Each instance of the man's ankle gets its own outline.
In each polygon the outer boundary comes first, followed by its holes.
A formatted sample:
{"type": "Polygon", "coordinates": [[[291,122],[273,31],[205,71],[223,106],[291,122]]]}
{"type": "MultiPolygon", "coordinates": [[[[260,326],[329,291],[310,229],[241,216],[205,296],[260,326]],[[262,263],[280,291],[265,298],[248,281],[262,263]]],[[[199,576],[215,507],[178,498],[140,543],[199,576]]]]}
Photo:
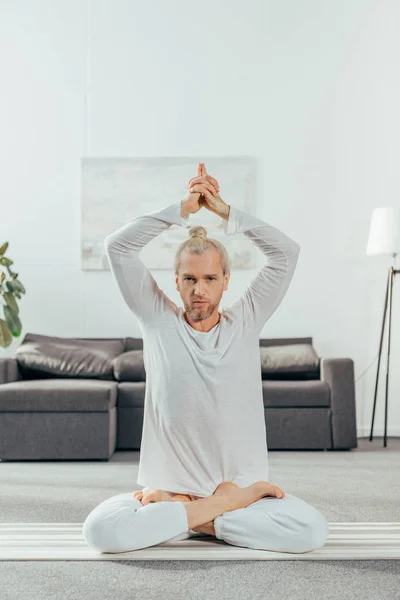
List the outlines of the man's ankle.
{"type": "Polygon", "coordinates": [[[214,521],[210,521],[202,525],[200,525],[192,529],[194,531],[204,533],[216,537],[215,527],[214,525],[214,521]]]}

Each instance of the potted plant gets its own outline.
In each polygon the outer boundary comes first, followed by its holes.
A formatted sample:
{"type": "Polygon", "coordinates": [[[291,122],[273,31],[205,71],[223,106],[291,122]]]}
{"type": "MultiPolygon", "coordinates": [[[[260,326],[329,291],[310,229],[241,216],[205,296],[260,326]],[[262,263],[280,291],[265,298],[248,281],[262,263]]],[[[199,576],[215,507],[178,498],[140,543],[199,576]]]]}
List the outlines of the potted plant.
{"type": "Polygon", "coordinates": [[[7,348],[12,342],[12,338],[20,336],[22,328],[20,320],[18,316],[19,312],[19,308],[16,299],[21,299],[21,295],[26,293],[24,286],[18,279],[18,273],[13,272],[10,268],[14,261],[4,256],[9,244],[6,241],[0,248],[0,296],[4,299],[5,303],[3,307],[5,320],[0,318],[0,347],[7,348]],[[7,275],[2,267],[5,267],[8,272],[7,275]]]}

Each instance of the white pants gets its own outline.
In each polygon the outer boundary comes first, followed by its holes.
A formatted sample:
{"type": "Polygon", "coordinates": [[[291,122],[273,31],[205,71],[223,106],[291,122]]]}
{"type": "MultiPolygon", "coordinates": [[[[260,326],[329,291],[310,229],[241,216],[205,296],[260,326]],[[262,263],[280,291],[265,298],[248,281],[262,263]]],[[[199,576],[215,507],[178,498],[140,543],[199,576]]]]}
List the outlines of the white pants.
{"type": "MultiPolygon", "coordinates": [[[[216,537],[231,545],[280,552],[299,553],[308,552],[321,547],[325,544],[329,529],[328,523],[323,514],[314,507],[296,496],[286,493],[284,498],[266,497],[253,503],[247,507],[227,512],[213,519],[216,537]]],[[[182,502],[156,502],[143,506],[139,500],[133,497],[133,491],[116,495],[103,501],[90,512],[83,525],[82,533],[88,545],[99,552],[116,553],[131,551],[156,545],[169,540],[181,540],[202,534],[189,529],[186,509],[182,502]]]]}

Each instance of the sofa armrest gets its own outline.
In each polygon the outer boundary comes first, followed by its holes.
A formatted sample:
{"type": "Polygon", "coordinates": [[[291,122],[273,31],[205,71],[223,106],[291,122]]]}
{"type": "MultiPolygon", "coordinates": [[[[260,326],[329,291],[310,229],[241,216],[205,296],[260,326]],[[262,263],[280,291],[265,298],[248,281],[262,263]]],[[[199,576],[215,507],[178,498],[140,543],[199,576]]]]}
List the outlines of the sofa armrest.
{"type": "Polygon", "coordinates": [[[331,406],[332,449],[347,449],[358,446],[357,441],[356,416],[355,395],[354,366],[354,361],[349,358],[321,358],[320,365],[321,380],[327,382],[330,388],[331,406]]]}
{"type": "Polygon", "coordinates": [[[12,357],[0,357],[0,384],[13,382],[23,380],[23,378],[20,372],[17,359],[12,357]]]}

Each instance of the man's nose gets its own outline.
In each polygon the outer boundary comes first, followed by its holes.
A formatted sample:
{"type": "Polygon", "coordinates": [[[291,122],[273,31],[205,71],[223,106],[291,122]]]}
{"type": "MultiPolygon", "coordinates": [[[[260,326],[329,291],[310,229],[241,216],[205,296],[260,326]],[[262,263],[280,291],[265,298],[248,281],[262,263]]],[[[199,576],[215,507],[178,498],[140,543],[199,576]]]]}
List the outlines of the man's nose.
{"type": "Polygon", "coordinates": [[[199,297],[200,297],[204,295],[204,290],[202,290],[202,284],[197,283],[195,286],[195,294],[199,297]]]}

